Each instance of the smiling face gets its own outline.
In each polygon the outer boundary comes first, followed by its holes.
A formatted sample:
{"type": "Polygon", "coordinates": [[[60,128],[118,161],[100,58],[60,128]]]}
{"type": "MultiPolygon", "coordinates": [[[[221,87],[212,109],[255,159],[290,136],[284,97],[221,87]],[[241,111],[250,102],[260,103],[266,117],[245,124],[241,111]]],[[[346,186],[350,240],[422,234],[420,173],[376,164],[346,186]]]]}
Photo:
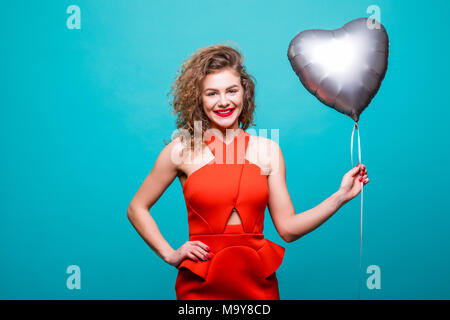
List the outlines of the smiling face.
{"type": "Polygon", "coordinates": [[[229,68],[210,74],[208,74],[203,81],[202,90],[202,99],[204,112],[210,120],[212,129],[213,127],[223,132],[227,129],[239,129],[239,119],[243,106],[244,90],[241,84],[240,77],[236,72],[229,68]]]}

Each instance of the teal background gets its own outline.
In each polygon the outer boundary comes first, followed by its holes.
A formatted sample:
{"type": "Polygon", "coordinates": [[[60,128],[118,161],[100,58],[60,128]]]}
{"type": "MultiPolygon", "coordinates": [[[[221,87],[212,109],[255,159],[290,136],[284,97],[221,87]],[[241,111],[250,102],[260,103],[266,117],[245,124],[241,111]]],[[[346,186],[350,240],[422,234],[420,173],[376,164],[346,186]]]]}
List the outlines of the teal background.
{"type": "MultiPolygon", "coordinates": [[[[449,82],[448,1],[205,1],[83,0],[26,1],[4,2],[0,11],[1,49],[1,129],[0,299],[175,299],[174,287],[177,271],[159,258],[142,240],[127,219],[126,212],[129,203],[175,128],[175,117],[170,112],[167,93],[182,62],[197,48],[229,40],[238,43],[245,57],[245,64],[257,81],[255,121],[258,129],[280,129],[280,143],[286,162],[288,187],[297,214],[313,208],[338,189],[343,175],[350,169],[350,140],[353,123],[351,119],[323,105],[304,88],[292,70],[286,55],[289,42],[298,32],[308,29],[336,29],[354,18],[371,16],[365,9],[373,3],[381,8],[381,20],[390,38],[389,66],[380,90],[359,120],[363,161],[367,167],[371,181],[364,189],[364,228],[363,269],[375,264],[381,268],[381,290],[368,290],[364,281],[369,275],[363,274],[359,283],[360,196],[345,205],[327,222],[311,233],[292,243],[285,243],[277,234],[267,210],[265,224],[265,236],[286,248],[285,260],[277,272],[281,299],[356,299],[359,285],[362,299],[450,299],[450,278],[448,186],[449,176],[448,90],[449,82]],[[66,8],[74,3],[81,8],[81,30],[68,30],[66,8]],[[68,290],[66,268],[73,264],[81,267],[81,290],[68,290]]],[[[188,240],[187,215],[179,181],[175,180],[150,211],[163,235],[175,250],[188,240]]]]}

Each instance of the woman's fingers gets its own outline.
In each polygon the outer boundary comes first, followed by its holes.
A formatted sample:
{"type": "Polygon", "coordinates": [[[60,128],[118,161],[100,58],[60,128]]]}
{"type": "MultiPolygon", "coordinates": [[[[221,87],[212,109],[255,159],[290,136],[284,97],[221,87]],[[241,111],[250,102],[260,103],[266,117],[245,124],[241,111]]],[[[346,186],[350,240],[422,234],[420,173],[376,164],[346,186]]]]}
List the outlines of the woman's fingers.
{"type": "Polygon", "coordinates": [[[206,260],[210,257],[207,256],[207,252],[201,248],[197,246],[192,249],[193,254],[197,256],[197,257],[202,260],[206,260]]]}
{"type": "Polygon", "coordinates": [[[358,164],[357,166],[350,170],[350,174],[353,176],[357,175],[361,176],[365,174],[367,174],[367,169],[365,165],[363,164],[358,164]]]}
{"type": "Polygon", "coordinates": [[[367,169],[363,170],[361,170],[359,176],[358,180],[361,182],[364,182],[368,177],[367,169]]]}
{"type": "Polygon", "coordinates": [[[202,260],[206,260],[210,258],[210,256],[208,256],[209,247],[207,245],[200,241],[189,241],[185,244],[187,244],[185,251],[187,257],[195,261],[202,260]]]}
{"type": "Polygon", "coordinates": [[[210,249],[207,245],[200,241],[191,241],[191,243],[199,246],[203,249],[207,251],[211,250],[210,249]]]}
{"type": "Polygon", "coordinates": [[[198,259],[192,252],[188,252],[186,255],[188,258],[192,260],[197,262],[198,260],[198,259]]]}
{"type": "Polygon", "coordinates": [[[362,175],[367,173],[367,168],[363,165],[361,166],[360,167],[359,174],[362,175]]]}
{"type": "Polygon", "coordinates": [[[363,182],[365,184],[369,182],[369,179],[367,175],[364,176],[359,178],[358,180],[359,182],[363,182]]]}

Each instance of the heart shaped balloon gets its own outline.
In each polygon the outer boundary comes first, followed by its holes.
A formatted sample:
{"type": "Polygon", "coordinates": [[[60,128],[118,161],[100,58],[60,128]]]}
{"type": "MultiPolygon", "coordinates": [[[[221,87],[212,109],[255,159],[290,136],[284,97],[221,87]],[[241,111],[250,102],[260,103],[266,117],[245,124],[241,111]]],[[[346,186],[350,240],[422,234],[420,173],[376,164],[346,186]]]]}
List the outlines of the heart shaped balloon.
{"type": "Polygon", "coordinates": [[[388,49],[389,43],[387,33],[383,25],[372,18],[358,18],[347,23],[341,28],[333,30],[308,30],[298,33],[290,43],[287,55],[293,69],[306,89],[314,95],[323,103],[350,117],[357,123],[360,115],[369,104],[379,88],[387,70],[388,58],[388,49]]]}

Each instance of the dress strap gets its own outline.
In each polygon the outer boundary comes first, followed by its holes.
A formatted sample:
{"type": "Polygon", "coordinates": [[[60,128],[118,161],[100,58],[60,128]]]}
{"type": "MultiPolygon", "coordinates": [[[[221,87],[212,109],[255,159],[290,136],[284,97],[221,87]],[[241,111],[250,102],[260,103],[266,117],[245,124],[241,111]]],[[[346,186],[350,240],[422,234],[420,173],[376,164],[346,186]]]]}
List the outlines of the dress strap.
{"type": "Polygon", "coordinates": [[[245,156],[250,136],[250,135],[242,129],[234,138],[229,144],[224,143],[221,139],[214,135],[212,135],[206,141],[208,146],[213,154],[215,158],[215,163],[220,164],[245,164],[245,156]]]}

